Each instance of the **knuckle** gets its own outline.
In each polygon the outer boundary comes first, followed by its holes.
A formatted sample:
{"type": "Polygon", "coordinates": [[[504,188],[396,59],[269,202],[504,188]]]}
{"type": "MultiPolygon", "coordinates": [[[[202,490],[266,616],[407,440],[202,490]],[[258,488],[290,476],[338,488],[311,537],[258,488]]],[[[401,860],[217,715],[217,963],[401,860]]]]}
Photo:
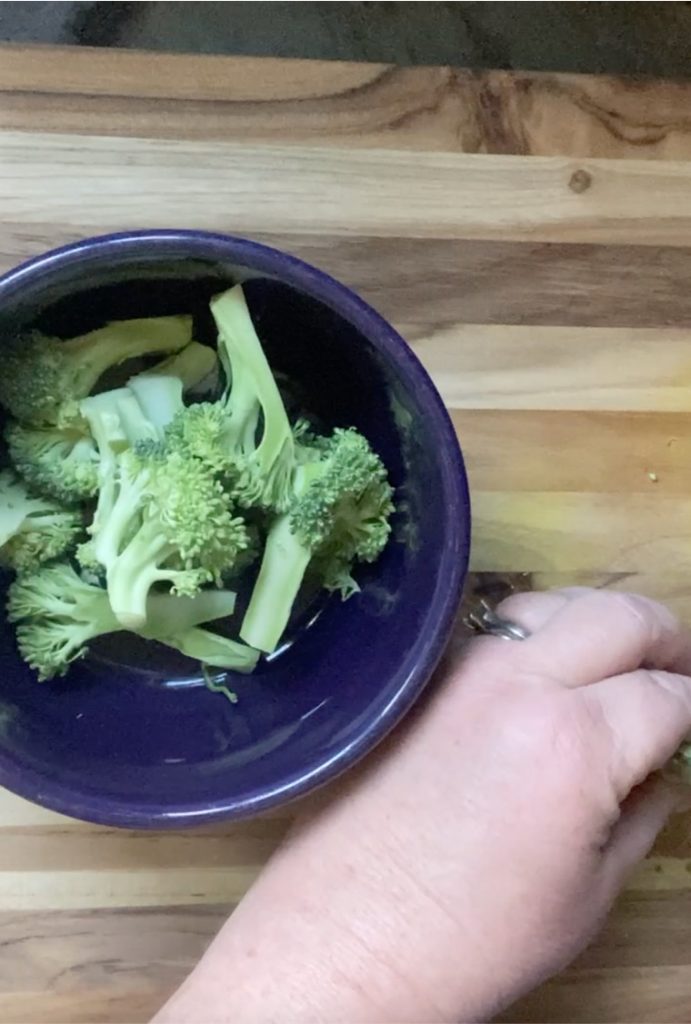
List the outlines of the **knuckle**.
{"type": "Polygon", "coordinates": [[[531,632],[539,627],[548,619],[568,603],[568,598],[558,591],[551,592],[526,592],[514,594],[503,600],[496,609],[500,616],[516,621],[527,628],[531,632]]]}
{"type": "Polygon", "coordinates": [[[678,628],[678,622],[671,612],[664,606],[648,598],[632,593],[615,591],[608,594],[608,599],[612,608],[617,610],[631,625],[638,632],[643,632],[650,643],[654,643],[661,638],[665,632],[678,628]]]}
{"type": "Polygon", "coordinates": [[[663,690],[687,708],[691,709],[691,680],[677,674],[655,669],[643,669],[638,673],[646,679],[649,684],[663,690]]]}

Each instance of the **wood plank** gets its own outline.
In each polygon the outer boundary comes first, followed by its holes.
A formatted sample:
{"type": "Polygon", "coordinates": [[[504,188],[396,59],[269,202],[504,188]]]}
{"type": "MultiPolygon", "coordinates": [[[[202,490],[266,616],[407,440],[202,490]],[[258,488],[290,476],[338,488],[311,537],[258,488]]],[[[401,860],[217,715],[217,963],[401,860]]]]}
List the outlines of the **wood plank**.
{"type": "Polygon", "coordinates": [[[687,1019],[691,996],[691,967],[685,964],[670,967],[658,965],[648,968],[578,971],[569,971],[537,990],[498,1019],[511,1024],[527,1024],[531,1022],[580,1022],[586,1024],[630,1024],[634,1021],[649,1024],[676,1024],[687,1019]]]}
{"type": "MultiPolygon", "coordinates": [[[[580,388],[576,408],[618,408],[615,394],[627,384],[633,408],[648,408],[648,393],[661,372],[666,374],[672,411],[691,377],[691,369],[683,357],[691,325],[691,249],[670,247],[574,245],[426,239],[321,236],[267,231],[252,233],[255,239],[301,256],[357,290],[410,339],[439,376],[460,367],[486,374],[507,371],[502,380],[486,380],[496,391],[496,405],[551,408],[560,398],[552,393],[551,373],[562,369],[575,377],[568,391],[580,388]],[[574,332],[570,327],[618,328],[620,333],[574,332]]],[[[0,243],[0,273],[54,246],[78,240],[91,232],[66,222],[31,225],[4,219],[0,243]]],[[[454,386],[457,404],[478,404],[463,392],[460,375],[454,386]]],[[[111,222],[110,228],[132,228],[124,200],[119,220],[111,222]]],[[[218,228],[220,224],[198,218],[197,228],[218,228]]],[[[107,230],[103,222],[90,230],[107,230]]]]}
{"type": "Polygon", "coordinates": [[[0,93],[24,93],[44,97],[49,94],[76,96],[84,100],[105,96],[133,99],[193,100],[207,102],[226,100],[238,103],[276,100],[281,105],[297,100],[307,100],[324,95],[339,96],[363,88],[393,69],[385,64],[224,56],[209,54],[162,54],[133,50],[122,50],[99,47],[20,46],[13,44],[0,44],[0,93]]]}
{"type": "Polygon", "coordinates": [[[19,872],[41,875],[48,863],[54,871],[76,874],[100,871],[104,873],[170,871],[192,870],[198,873],[199,879],[195,897],[184,901],[192,903],[201,899],[200,890],[205,872],[218,870],[243,872],[248,867],[267,860],[287,830],[290,818],[285,815],[281,818],[243,823],[233,828],[228,826],[182,833],[155,833],[102,829],[67,823],[52,827],[40,826],[42,841],[36,845],[36,826],[14,830],[2,821],[2,842],[0,846],[0,890],[6,890],[0,898],[0,906],[9,909],[5,896],[11,884],[3,882],[3,876],[19,872]]]}
{"type": "Polygon", "coordinates": [[[464,453],[472,490],[486,491],[595,492],[629,494],[691,495],[691,407],[688,413],[676,414],[657,413],[585,412],[473,409],[453,410],[453,419],[464,453]]]}
{"type": "Polygon", "coordinates": [[[33,227],[54,223],[94,232],[144,224],[153,227],[205,227],[251,234],[269,230],[318,235],[395,237],[457,239],[492,239],[633,245],[688,245],[691,223],[691,167],[683,162],[619,160],[576,161],[557,157],[522,157],[355,149],[346,153],[334,148],[178,141],[87,137],[4,131],[0,156],[0,195],[6,220],[33,227]],[[50,188],[46,187],[44,167],[51,167],[50,188]]]}
{"type": "Polygon", "coordinates": [[[347,146],[551,156],[687,159],[691,154],[691,120],[685,114],[691,100],[691,83],[665,80],[634,81],[616,77],[415,67],[234,57],[156,54],[104,49],[0,46],[0,128],[185,139],[270,140],[299,145],[313,140],[347,146]]]}
{"type": "Polygon", "coordinates": [[[599,492],[473,492],[474,526],[471,565],[475,571],[589,573],[645,572],[654,567],[657,573],[691,571],[691,499],[686,496],[664,494],[651,488],[650,493],[612,494],[599,492]]]}
{"type": "Polygon", "coordinates": [[[691,334],[687,329],[607,328],[511,325],[454,324],[428,327],[404,323],[399,327],[433,377],[447,405],[456,410],[476,410],[609,411],[662,411],[681,414],[691,411],[691,334]]]}

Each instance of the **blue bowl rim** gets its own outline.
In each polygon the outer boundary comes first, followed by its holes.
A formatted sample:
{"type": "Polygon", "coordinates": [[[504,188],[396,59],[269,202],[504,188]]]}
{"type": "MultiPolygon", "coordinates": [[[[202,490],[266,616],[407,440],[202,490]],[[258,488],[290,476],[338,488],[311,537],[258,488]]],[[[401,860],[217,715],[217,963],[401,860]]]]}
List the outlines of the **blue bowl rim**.
{"type": "Polygon", "coordinates": [[[172,806],[110,798],[79,791],[23,765],[0,750],[0,785],[14,793],[58,813],[108,826],[144,829],[180,828],[248,818],[294,801],[335,779],[378,745],[413,706],[431,678],[451,634],[468,569],[471,518],[468,482],[462,453],[450,416],[427,371],[402,336],[361,297],[333,277],[291,254],[247,238],[196,229],[143,229],[92,236],[49,250],[0,275],[0,303],[20,291],[26,283],[51,273],[55,269],[109,259],[115,249],[139,255],[143,248],[159,249],[161,257],[216,258],[274,277],[316,298],[353,324],[384,357],[393,361],[427,413],[436,420],[443,482],[447,496],[444,549],[455,556],[443,562],[435,593],[425,621],[433,621],[432,633],[424,639],[416,665],[376,717],[365,725],[356,739],[329,758],[271,788],[265,787],[244,797],[206,804],[172,806]]]}

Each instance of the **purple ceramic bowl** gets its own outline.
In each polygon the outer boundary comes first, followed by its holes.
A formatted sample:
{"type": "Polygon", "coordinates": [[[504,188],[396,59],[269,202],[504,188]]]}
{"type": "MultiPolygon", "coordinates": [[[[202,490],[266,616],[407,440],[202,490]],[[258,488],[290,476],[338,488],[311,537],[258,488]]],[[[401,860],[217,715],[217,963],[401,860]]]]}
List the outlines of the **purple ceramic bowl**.
{"type": "Polygon", "coordinates": [[[5,332],[32,325],[66,338],[110,319],[194,311],[201,334],[208,330],[208,297],[235,280],[245,281],[248,303],[275,370],[288,374],[308,396],[306,404],[329,425],[355,425],[383,457],[397,491],[393,539],[379,562],[358,575],[362,592],[345,604],[333,598],[303,622],[295,643],[252,675],[229,681],[240,699],[235,706],[205,688],[197,665],[121,634],[102,642],[62,680],[40,685],[17,656],[12,627],[0,626],[0,785],[64,814],[108,825],[142,828],[178,827],[246,817],[290,801],[331,780],[372,749],[413,705],[433,672],[450,633],[467,567],[470,515],[466,476],[454,430],[439,396],[421,364],[391,326],[345,286],[288,254],[242,239],[195,231],[144,231],[93,238],[47,253],[0,278],[0,331],[5,332]]]}

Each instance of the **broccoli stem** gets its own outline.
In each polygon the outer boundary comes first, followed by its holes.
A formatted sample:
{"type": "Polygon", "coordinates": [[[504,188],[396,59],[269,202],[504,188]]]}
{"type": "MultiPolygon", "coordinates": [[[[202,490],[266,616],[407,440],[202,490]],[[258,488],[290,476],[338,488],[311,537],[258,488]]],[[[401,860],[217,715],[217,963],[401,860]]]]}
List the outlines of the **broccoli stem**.
{"type": "Polygon", "coordinates": [[[138,531],[108,568],[106,576],[108,593],[113,612],[123,627],[133,631],[141,631],[147,624],[147,600],[150,589],[155,582],[173,579],[174,573],[161,569],[159,565],[175,552],[175,548],[160,531],[159,525],[154,519],[144,522],[138,531]]]}
{"type": "Polygon", "coordinates": [[[133,380],[149,379],[154,376],[177,377],[182,382],[183,390],[187,391],[195,387],[212,374],[217,366],[218,359],[215,350],[196,341],[192,341],[177,353],[131,379],[128,383],[131,385],[133,380]]]}
{"type": "Polygon", "coordinates": [[[258,653],[245,645],[200,628],[191,628],[174,636],[160,639],[162,643],[175,649],[188,657],[214,667],[246,673],[251,673],[255,667],[258,659],[258,653]]]}
{"type": "Polygon", "coordinates": [[[236,593],[227,590],[214,589],[203,591],[192,597],[158,593],[150,594],[147,603],[147,626],[140,632],[148,638],[160,640],[164,637],[174,636],[192,627],[227,617],[233,614],[236,602],[236,593]]]}
{"type": "Polygon", "coordinates": [[[128,386],[133,395],[133,399],[140,409],[140,415],[156,428],[156,433],[161,436],[164,430],[172,421],[177,413],[184,408],[183,399],[183,382],[179,377],[153,374],[147,375],[143,374],[130,379],[128,386]]]}
{"type": "Polygon", "coordinates": [[[19,531],[26,516],[26,509],[17,505],[13,506],[5,503],[0,505],[0,547],[4,546],[5,543],[19,531]]]}
{"type": "Polygon", "coordinates": [[[128,389],[121,389],[126,392],[117,401],[117,408],[123,430],[130,445],[142,440],[158,440],[160,436],[158,425],[152,420],[147,411],[134,393],[128,389]]]}
{"type": "Polygon", "coordinates": [[[211,300],[211,310],[219,331],[219,352],[227,378],[231,380],[228,438],[231,445],[239,443],[244,453],[252,456],[262,477],[270,477],[278,469],[279,480],[276,485],[279,490],[288,482],[281,477],[289,474],[292,464],[293,446],[292,433],[281,395],[250,316],[242,288],[238,285],[211,300]],[[260,408],[263,415],[262,437],[255,450],[255,436],[260,408]],[[288,463],[288,472],[281,475],[284,461],[288,463]]]}
{"type": "MultiPolygon", "coordinates": [[[[91,530],[93,534],[93,552],[97,561],[108,570],[120,554],[126,543],[128,531],[131,527],[133,510],[137,508],[149,476],[144,470],[132,477],[121,469],[119,474],[114,470],[108,489],[109,507],[104,506],[98,524],[95,516],[91,530]]],[[[96,513],[101,512],[100,502],[96,513]]]]}
{"type": "Polygon", "coordinates": [[[155,318],[143,318],[111,322],[102,327],[76,338],[64,342],[66,352],[78,360],[81,356],[88,361],[83,370],[94,383],[111,367],[144,355],[175,352],[185,347],[191,341],[192,320],[191,316],[168,316],[155,318]]]}
{"type": "Polygon", "coordinates": [[[296,598],[312,555],[311,550],[304,546],[290,528],[290,516],[284,515],[278,517],[269,531],[258,577],[240,631],[241,638],[253,648],[269,653],[275,649],[287,625],[293,604],[296,598]]]}

